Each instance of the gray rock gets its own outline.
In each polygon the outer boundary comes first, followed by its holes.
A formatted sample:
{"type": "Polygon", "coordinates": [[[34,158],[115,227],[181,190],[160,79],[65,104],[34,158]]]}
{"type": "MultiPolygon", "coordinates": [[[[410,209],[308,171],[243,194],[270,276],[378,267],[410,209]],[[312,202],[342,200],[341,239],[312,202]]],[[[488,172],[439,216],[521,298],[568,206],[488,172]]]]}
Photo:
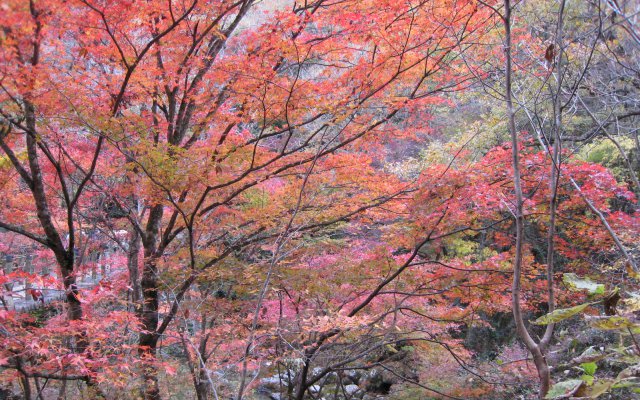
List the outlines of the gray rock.
{"type": "Polygon", "coordinates": [[[392,385],[397,383],[397,377],[393,376],[389,374],[385,374],[378,370],[374,369],[369,371],[366,375],[362,377],[362,385],[367,392],[382,394],[388,394],[392,385]]]}
{"type": "Polygon", "coordinates": [[[360,391],[360,389],[357,385],[351,384],[350,385],[346,385],[344,388],[345,393],[349,395],[352,395],[359,391],[360,391]]]}
{"type": "Polygon", "coordinates": [[[274,387],[278,388],[281,384],[286,387],[286,381],[281,380],[279,376],[275,376],[269,377],[261,379],[260,381],[262,385],[262,386],[269,387],[274,387]]]}
{"type": "Polygon", "coordinates": [[[346,370],[344,373],[345,378],[348,378],[349,381],[356,385],[360,382],[360,380],[362,377],[362,372],[359,370],[346,370]]]}

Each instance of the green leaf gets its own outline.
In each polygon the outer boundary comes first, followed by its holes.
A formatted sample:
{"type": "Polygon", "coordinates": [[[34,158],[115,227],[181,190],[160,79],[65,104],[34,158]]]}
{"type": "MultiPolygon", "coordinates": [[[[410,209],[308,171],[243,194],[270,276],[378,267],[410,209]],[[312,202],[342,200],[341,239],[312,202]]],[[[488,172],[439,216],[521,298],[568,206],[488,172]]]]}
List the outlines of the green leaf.
{"type": "Polygon", "coordinates": [[[571,361],[574,363],[579,364],[596,362],[606,357],[606,354],[596,350],[592,345],[586,349],[584,351],[580,356],[576,357],[571,361]]]}
{"type": "Polygon", "coordinates": [[[580,313],[586,309],[592,303],[586,303],[580,305],[569,308],[563,309],[558,309],[550,313],[540,317],[531,323],[538,325],[546,325],[559,322],[569,318],[580,313]]]}
{"type": "Polygon", "coordinates": [[[398,350],[392,346],[388,344],[387,343],[386,348],[387,350],[393,354],[398,353],[398,350]]]}
{"type": "Polygon", "coordinates": [[[628,292],[629,297],[623,300],[625,307],[625,311],[628,312],[635,312],[640,310],[640,293],[636,292],[628,292]]]}
{"type": "Polygon", "coordinates": [[[589,362],[581,364],[581,366],[583,370],[586,375],[592,376],[594,375],[597,368],[597,366],[595,362],[589,362]]]}
{"type": "Polygon", "coordinates": [[[602,317],[592,317],[587,320],[589,324],[593,327],[597,329],[606,330],[617,330],[626,329],[633,326],[634,324],[626,318],[621,316],[604,316],[602,317]]]}
{"type": "Polygon", "coordinates": [[[565,273],[563,276],[563,281],[570,289],[575,290],[587,290],[589,294],[604,294],[605,290],[605,285],[596,282],[587,277],[583,278],[578,277],[575,273],[565,273]]]}
{"type": "Polygon", "coordinates": [[[610,387],[613,389],[621,389],[632,388],[636,386],[636,383],[633,382],[628,380],[623,380],[625,381],[615,381],[617,382],[610,387]]]}
{"type": "Polygon", "coordinates": [[[612,380],[606,380],[602,381],[599,381],[594,384],[593,385],[588,391],[587,394],[589,398],[594,398],[594,399],[607,392],[611,389],[612,385],[615,382],[612,380]]]}
{"type": "Polygon", "coordinates": [[[591,375],[584,374],[581,376],[581,380],[583,381],[589,386],[593,385],[594,379],[595,378],[591,375]]]}
{"type": "Polygon", "coordinates": [[[545,397],[545,399],[567,399],[571,397],[579,391],[585,384],[584,380],[576,379],[560,382],[553,385],[545,397]]]}
{"type": "Polygon", "coordinates": [[[617,377],[617,380],[621,380],[630,378],[634,378],[640,376],[640,365],[635,365],[628,367],[619,373],[617,377]]]}

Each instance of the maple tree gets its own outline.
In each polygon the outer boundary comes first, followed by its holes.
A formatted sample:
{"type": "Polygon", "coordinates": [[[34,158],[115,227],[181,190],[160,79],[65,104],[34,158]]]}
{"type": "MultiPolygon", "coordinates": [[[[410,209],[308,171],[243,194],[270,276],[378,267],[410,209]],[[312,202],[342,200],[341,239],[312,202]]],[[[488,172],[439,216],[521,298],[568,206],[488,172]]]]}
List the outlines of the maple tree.
{"type": "MultiPolygon", "coordinates": [[[[488,62],[509,63],[522,55],[510,52],[511,4],[448,0],[408,2],[315,0],[281,5],[246,0],[126,1],[37,1],[4,3],[0,24],[0,137],[3,204],[0,215],[4,254],[21,255],[38,249],[37,262],[3,269],[3,309],[0,313],[2,383],[19,381],[26,399],[44,394],[48,380],[57,380],[61,397],[71,380],[85,381],[88,397],[121,398],[139,390],[144,399],[172,398],[173,383],[182,388],[185,375],[194,383],[187,396],[206,399],[219,397],[250,398],[264,374],[277,373],[277,393],[301,400],[331,391],[351,399],[346,371],[372,371],[360,385],[388,392],[377,371],[390,372],[401,357],[411,358],[426,371],[433,359],[476,376],[473,356],[458,335],[469,327],[486,324],[486,316],[513,311],[518,332],[535,358],[543,397],[551,383],[544,356],[553,338],[553,323],[548,324],[541,343],[533,343],[522,314],[554,313],[555,304],[577,299],[557,289],[558,270],[590,275],[590,259],[624,252],[637,231],[636,198],[603,166],[578,160],[561,146],[561,96],[555,96],[552,108],[558,117],[550,136],[533,128],[539,143],[517,130],[513,101],[509,108],[511,143],[491,146],[478,158],[462,149],[451,152],[451,163],[429,163],[415,181],[386,168],[400,146],[417,146],[433,132],[434,110],[454,107],[452,96],[496,77],[488,62]],[[5,299],[21,287],[42,305],[43,315],[8,305],[5,299]],[[66,317],[50,302],[48,289],[56,286],[64,292],[66,317]],[[491,41],[507,39],[506,53],[491,41]]],[[[436,396],[481,396],[492,388],[464,383],[452,389],[433,384],[422,370],[395,372],[394,379],[436,396]]],[[[535,36],[516,28],[516,36],[542,52],[545,48],[535,36]]],[[[505,99],[511,99],[512,66],[507,63],[505,99]]],[[[516,75],[536,64],[521,56],[516,75]]],[[[554,51],[558,70],[562,71],[563,55],[554,51]]],[[[561,34],[554,46],[564,46],[561,34]]]]}

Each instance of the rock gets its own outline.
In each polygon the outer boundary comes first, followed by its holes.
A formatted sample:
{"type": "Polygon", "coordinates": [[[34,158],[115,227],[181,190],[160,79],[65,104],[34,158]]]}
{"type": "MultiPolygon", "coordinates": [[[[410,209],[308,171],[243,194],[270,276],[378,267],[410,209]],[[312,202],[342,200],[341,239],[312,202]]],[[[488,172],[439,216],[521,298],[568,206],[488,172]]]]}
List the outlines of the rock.
{"type": "Polygon", "coordinates": [[[388,394],[393,384],[397,383],[397,377],[391,376],[384,374],[378,370],[375,369],[368,372],[362,379],[362,385],[367,392],[383,394],[388,394]]]}
{"type": "Polygon", "coordinates": [[[280,388],[285,389],[285,382],[282,382],[282,388],[279,383],[279,379],[276,375],[275,377],[271,377],[262,379],[260,386],[257,387],[256,392],[261,395],[271,400],[284,400],[286,397],[286,395],[280,393],[280,388]]]}
{"type": "Polygon", "coordinates": [[[349,381],[353,384],[358,385],[362,377],[362,372],[359,370],[348,370],[344,372],[345,381],[349,381]]]}
{"type": "Polygon", "coordinates": [[[344,388],[345,393],[351,396],[352,395],[359,391],[361,391],[360,390],[359,386],[352,384],[348,385],[347,384],[344,388]]]}
{"type": "Polygon", "coordinates": [[[267,397],[271,400],[284,400],[286,396],[280,393],[282,389],[283,391],[287,386],[289,382],[285,379],[281,379],[281,377],[277,375],[269,377],[260,380],[260,384],[257,388],[257,392],[267,397]]]}
{"type": "Polygon", "coordinates": [[[324,381],[325,384],[333,384],[337,383],[338,379],[338,374],[335,372],[330,372],[325,376],[324,381]]]}
{"type": "Polygon", "coordinates": [[[283,374],[279,374],[281,375],[275,375],[269,378],[265,378],[265,379],[269,379],[269,382],[275,382],[276,385],[283,385],[281,386],[286,387],[290,384],[288,375],[283,374]]]}
{"type": "MultiPolygon", "coordinates": [[[[378,385],[382,385],[382,389],[375,392],[388,395],[388,391],[384,388],[395,384],[402,383],[406,380],[419,382],[420,378],[416,371],[415,367],[409,361],[404,363],[399,363],[387,364],[387,368],[381,369],[374,369],[368,372],[362,379],[367,381],[371,384],[378,385]]],[[[359,384],[360,387],[363,387],[363,384],[359,384]]]]}
{"type": "Polygon", "coordinates": [[[276,376],[269,377],[261,379],[261,386],[263,386],[269,388],[278,389],[282,386],[287,386],[287,382],[276,375],[276,376]]]}
{"type": "MultiPolygon", "coordinates": [[[[337,381],[337,373],[335,372],[330,372],[323,376],[322,379],[319,381],[323,384],[329,384],[336,383],[337,381]]],[[[315,377],[321,374],[324,370],[324,368],[316,367],[317,368],[313,368],[312,372],[311,377],[315,377]]]]}

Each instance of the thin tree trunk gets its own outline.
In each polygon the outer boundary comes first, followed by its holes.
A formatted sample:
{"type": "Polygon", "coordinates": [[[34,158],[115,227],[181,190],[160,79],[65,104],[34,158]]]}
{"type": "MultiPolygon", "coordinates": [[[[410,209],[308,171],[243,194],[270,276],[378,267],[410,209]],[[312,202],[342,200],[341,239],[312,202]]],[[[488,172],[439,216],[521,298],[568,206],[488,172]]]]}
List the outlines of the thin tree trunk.
{"type": "MultiPolygon", "coordinates": [[[[546,273],[548,302],[548,313],[554,312],[555,308],[554,277],[555,251],[556,221],[558,184],[560,172],[560,144],[559,135],[556,135],[556,139],[553,148],[551,168],[550,172],[551,176],[550,187],[549,214],[549,223],[547,237],[546,273]]],[[[555,324],[548,324],[540,344],[541,349],[544,353],[549,345],[553,335],[555,324]]]]}
{"type": "MultiPolygon", "coordinates": [[[[563,79],[563,37],[565,0],[561,0],[558,13],[558,19],[556,27],[555,48],[557,52],[555,67],[557,79],[557,88],[554,99],[553,108],[554,121],[553,128],[553,149],[551,155],[550,180],[549,221],[547,240],[546,274],[547,278],[548,310],[549,314],[555,310],[554,275],[556,223],[557,201],[558,188],[561,171],[561,154],[562,114],[562,96],[561,98],[563,79]]],[[[545,353],[553,336],[555,324],[548,324],[544,334],[539,344],[541,351],[545,353]]]]}
{"type": "Polygon", "coordinates": [[[516,200],[514,214],[516,222],[516,237],[513,280],[512,285],[512,305],[514,318],[518,335],[532,355],[539,376],[539,398],[544,398],[550,387],[550,372],[545,358],[540,348],[530,335],[525,325],[520,302],[521,292],[521,279],[523,264],[524,225],[523,198],[520,171],[519,142],[515,122],[515,115],[512,98],[512,60],[511,47],[512,43],[511,32],[511,7],[510,0],[504,0],[504,11],[503,20],[505,28],[505,51],[506,55],[505,88],[505,93],[508,115],[508,122],[511,139],[514,189],[516,200]]]}

